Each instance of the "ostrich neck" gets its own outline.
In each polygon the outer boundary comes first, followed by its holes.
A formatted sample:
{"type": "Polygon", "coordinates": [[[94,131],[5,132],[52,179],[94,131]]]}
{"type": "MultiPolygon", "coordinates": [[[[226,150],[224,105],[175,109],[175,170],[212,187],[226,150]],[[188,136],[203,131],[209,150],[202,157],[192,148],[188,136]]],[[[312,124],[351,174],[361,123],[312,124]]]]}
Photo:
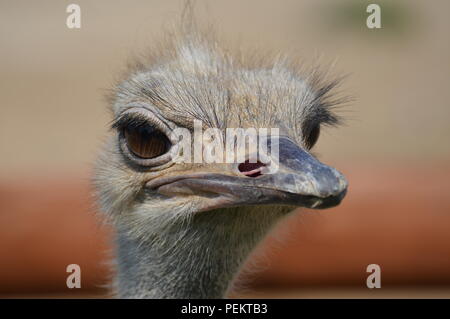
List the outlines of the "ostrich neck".
{"type": "Polygon", "coordinates": [[[225,296],[230,284],[251,251],[262,238],[273,223],[282,213],[279,209],[248,207],[215,210],[195,215],[190,222],[176,224],[161,232],[156,231],[146,240],[132,238],[124,232],[118,232],[118,291],[119,297],[126,298],[221,298],[225,296]]]}

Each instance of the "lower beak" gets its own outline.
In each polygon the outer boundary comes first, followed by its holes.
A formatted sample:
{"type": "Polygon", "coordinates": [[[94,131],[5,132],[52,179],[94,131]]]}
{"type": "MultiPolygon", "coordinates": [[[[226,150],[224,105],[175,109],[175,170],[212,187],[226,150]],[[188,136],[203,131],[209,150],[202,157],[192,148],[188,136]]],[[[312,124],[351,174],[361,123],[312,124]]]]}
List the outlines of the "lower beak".
{"type": "Polygon", "coordinates": [[[345,196],[347,189],[347,182],[343,175],[333,168],[322,163],[287,138],[279,138],[279,145],[278,170],[274,173],[262,174],[256,177],[219,174],[201,173],[163,178],[146,184],[148,188],[157,189],[158,193],[170,196],[183,194],[188,195],[198,195],[206,198],[205,205],[201,210],[207,210],[226,207],[253,205],[290,205],[318,209],[328,208],[338,205],[345,196]]]}

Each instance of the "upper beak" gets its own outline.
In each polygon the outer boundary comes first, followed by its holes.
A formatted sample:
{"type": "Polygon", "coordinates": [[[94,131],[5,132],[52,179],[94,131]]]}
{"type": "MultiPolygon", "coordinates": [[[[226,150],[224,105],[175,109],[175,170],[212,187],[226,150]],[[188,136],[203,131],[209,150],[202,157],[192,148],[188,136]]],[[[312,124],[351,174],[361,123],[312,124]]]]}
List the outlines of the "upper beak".
{"type": "Polygon", "coordinates": [[[313,208],[326,208],[338,205],[344,197],[346,193],[348,184],[344,176],[335,169],[320,162],[314,157],[287,138],[279,138],[279,167],[277,173],[268,175],[271,182],[279,192],[286,193],[287,201],[295,205],[313,208]]]}
{"type": "Polygon", "coordinates": [[[344,176],[335,169],[320,162],[306,151],[298,146],[289,139],[280,137],[278,141],[279,145],[278,168],[275,173],[262,174],[257,177],[251,177],[244,175],[236,176],[237,165],[233,165],[234,175],[210,173],[200,173],[162,178],[147,183],[147,187],[157,189],[158,193],[170,196],[175,194],[198,195],[208,198],[199,210],[207,210],[224,207],[267,204],[291,205],[319,209],[328,208],[338,205],[345,196],[348,184],[344,176]]]}

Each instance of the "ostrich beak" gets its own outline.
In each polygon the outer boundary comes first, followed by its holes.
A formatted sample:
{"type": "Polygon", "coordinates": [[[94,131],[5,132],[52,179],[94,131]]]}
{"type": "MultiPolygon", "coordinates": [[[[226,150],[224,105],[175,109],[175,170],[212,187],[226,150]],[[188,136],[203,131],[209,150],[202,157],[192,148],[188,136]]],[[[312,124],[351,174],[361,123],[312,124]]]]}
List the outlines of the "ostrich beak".
{"type": "Polygon", "coordinates": [[[274,190],[278,193],[279,199],[287,204],[320,209],[332,207],[338,205],[345,196],[347,190],[348,184],[344,176],[335,169],[322,163],[306,151],[287,138],[279,138],[279,167],[276,173],[267,175],[267,185],[264,181],[260,187],[265,187],[271,184],[274,190]]]}
{"type": "Polygon", "coordinates": [[[306,151],[287,138],[278,138],[279,145],[278,168],[274,173],[262,173],[255,177],[247,173],[255,171],[249,168],[245,171],[239,170],[239,165],[230,165],[230,172],[216,173],[203,173],[185,174],[162,178],[147,183],[147,187],[155,190],[159,193],[170,197],[184,195],[189,196],[196,195],[204,197],[203,206],[199,208],[202,211],[226,207],[254,205],[290,205],[315,209],[323,209],[338,205],[345,196],[348,184],[344,176],[335,169],[320,162],[306,151]]]}

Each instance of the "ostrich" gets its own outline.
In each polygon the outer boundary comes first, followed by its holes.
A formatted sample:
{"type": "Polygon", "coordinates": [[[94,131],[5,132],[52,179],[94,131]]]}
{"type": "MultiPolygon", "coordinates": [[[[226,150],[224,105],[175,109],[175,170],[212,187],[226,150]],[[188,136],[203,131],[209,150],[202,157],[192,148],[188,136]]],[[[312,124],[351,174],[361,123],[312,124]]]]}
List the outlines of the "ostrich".
{"type": "Polygon", "coordinates": [[[110,105],[113,117],[111,132],[97,161],[94,181],[101,208],[116,230],[117,275],[115,282],[118,298],[221,298],[227,296],[233,281],[250,252],[273,226],[296,207],[322,209],[338,205],[347,191],[347,181],[338,171],[318,161],[310,152],[319,136],[321,126],[338,124],[340,118],[332,111],[338,100],[332,98],[331,93],[338,81],[326,81],[314,69],[306,73],[284,58],[245,58],[223,50],[215,40],[198,32],[185,32],[171,43],[134,68],[114,87],[110,105]],[[193,131],[193,120],[199,120],[207,128],[279,128],[278,170],[274,173],[264,173],[264,163],[244,161],[240,163],[181,163],[173,161],[170,152],[179,142],[171,133],[179,127],[193,131]]]}

